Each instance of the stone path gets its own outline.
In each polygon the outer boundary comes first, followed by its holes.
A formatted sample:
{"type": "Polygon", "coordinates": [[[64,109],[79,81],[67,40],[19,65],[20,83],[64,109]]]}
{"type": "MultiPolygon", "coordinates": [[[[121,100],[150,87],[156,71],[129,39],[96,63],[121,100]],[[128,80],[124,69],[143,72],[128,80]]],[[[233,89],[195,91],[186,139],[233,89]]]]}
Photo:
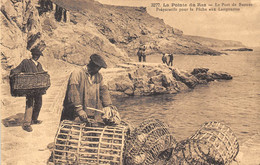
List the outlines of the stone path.
{"type": "MultiPolygon", "coordinates": [[[[10,127],[6,127],[1,123],[1,164],[5,165],[22,165],[24,164],[29,165],[42,164],[46,164],[51,152],[47,148],[48,144],[54,141],[55,136],[59,123],[60,117],[60,113],[67,83],[67,81],[71,67],[66,67],[68,68],[63,68],[54,72],[48,72],[51,76],[51,86],[43,97],[43,105],[39,117],[40,120],[43,120],[43,123],[39,125],[32,125],[33,129],[33,132],[28,133],[21,128],[21,126],[10,127]]],[[[24,113],[25,107],[25,97],[13,97],[10,95],[9,84],[2,84],[1,88],[2,98],[2,104],[1,119],[4,119],[8,117],[13,116],[19,113],[24,113]]]]}

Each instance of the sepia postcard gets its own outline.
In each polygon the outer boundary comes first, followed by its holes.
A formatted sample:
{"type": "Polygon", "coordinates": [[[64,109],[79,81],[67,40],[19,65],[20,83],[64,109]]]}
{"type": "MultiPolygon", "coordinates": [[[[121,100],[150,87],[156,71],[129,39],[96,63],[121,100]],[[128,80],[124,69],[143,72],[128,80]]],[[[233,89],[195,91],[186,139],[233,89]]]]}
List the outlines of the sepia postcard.
{"type": "Polygon", "coordinates": [[[56,0],[1,0],[1,27],[0,31],[1,69],[1,164],[6,165],[102,164],[119,165],[168,165],[183,164],[192,165],[196,164],[217,165],[260,165],[260,4],[260,0],[56,0]]]}

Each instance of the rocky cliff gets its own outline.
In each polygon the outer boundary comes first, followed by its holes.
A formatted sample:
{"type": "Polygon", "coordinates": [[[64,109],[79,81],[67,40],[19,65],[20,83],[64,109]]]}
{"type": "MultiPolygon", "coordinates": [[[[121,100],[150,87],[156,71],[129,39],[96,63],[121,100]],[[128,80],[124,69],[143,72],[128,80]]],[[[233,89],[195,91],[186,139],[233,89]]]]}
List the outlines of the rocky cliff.
{"type": "Polygon", "coordinates": [[[102,35],[106,37],[109,41],[111,43],[122,50],[124,50],[130,56],[135,56],[138,49],[140,45],[145,45],[147,48],[146,52],[148,55],[153,54],[160,54],[163,52],[167,53],[186,54],[204,54],[217,55],[221,53],[215,51],[204,46],[199,43],[189,39],[182,35],[182,31],[166,25],[162,19],[156,18],[152,16],[147,13],[146,8],[142,7],[134,7],[118,6],[104,5],[96,2],[86,1],[81,0],[76,3],[70,1],[66,1],[58,2],[63,6],[71,10],[71,20],[76,23],[81,22],[91,22],[102,35]]]}
{"type": "MultiPolygon", "coordinates": [[[[14,1],[8,0],[3,0],[1,4],[1,42],[0,44],[1,52],[2,74],[5,78],[8,74],[10,69],[18,65],[22,60],[22,59],[30,57],[30,49],[33,47],[39,47],[44,52],[44,58],[51,61],[55,58],[60,59],[73,64],[82,65],[86,64],[89,58],[88,57],[93,53],[101,53],[111,67],[113,64],[130,60],[127,54],[108,41],[103,35],[99,33],[95,26],[89,22],[80,22],[76,25],[72,23],[58,20],[57,9],[58,5],[54,4],[54,7],[50,10],[43,9],[41,5],[38,5],[38,1],[27,0],[23,1],[15,0],[14,1]]],[[[61,6],[58,9],[63,9],[61,6]]],[[[41,59],[39,60],[44,63],[41,59]]]]}
{"type": "Polygon", "coordinates": [[[39,1],[35,0],[3,0],[1,6],[1,44],[1,60],[4,71],[17,66],[22,59],[30,56],[29,50],[33,47],[38,47],[43,50],[44,56],[50,60],[53,58],[60,59],[73,64],[79,65],[83,65],[87,63],[90,55],[97,52],[103,56],[110,66],[120,63],[131,61],[130,57],[135,56],[138,48],[142,45],[147,45],[146,55],[166,53],[189,54],[202,54],[219,55],[220,53],[209,48],[182,35],[182,31],[166,25],[161,19],[150,16],[143,7],[128,7],[104,5],[91,0],[43,0],[39,1]],[[47,7],[44,1],[48,2],[47,7]]]}
{"type": "Polygon", "coordinates": [[[30,0],[27,0],[23,2],[17,1],[3,0],[1,4],[1,31],[0,42],[1,56],[2,72],[4,72],[10,68],[19,64],[22,59],[31,56],[29,51],[33,47],[38,47],[43,50],[45,47],[44,41],[42,39],[42,30],[39,15],[37,10],[31,2],[30,0]]]}

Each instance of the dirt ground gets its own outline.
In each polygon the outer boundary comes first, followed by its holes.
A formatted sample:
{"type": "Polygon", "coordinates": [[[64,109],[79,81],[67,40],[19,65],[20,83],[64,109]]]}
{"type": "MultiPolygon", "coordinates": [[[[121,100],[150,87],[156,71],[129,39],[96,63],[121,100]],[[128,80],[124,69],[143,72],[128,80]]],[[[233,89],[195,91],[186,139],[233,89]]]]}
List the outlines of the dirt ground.
{"type": "MultiPolygon", "coordinates": [[[[60,113],[67,83],[68,75],[75,68],[60,61],[54,63],[52,62],[47,62],[43,59],[42,61],[47,67],[51,76],[51,86],[48,90],[46,95],[43,95],[43,104],[39,118],[43,123],[39,125],[33,125],[33,132],[27,132],[22,129],[21,126],[6,127],[1,123],[1,165],[36,165],[47,164],[47,161],[51,153],[47,146],[54,141],[56,132],[59,125],[60,113]]],[[[1,85],[2,92],[1,105],[1,119],[12,118],[22,120],[25,107],[25,97],[13,97],[10,95],[9,84],[5,83],[1,85]]],[[[231,165],[260,165],[260,134],[257,134],[243,144],[240,144],[240,150],[236,160],[231,165]]],[[[113,72],[113,69],[105,71],[108,72],[113,72]]]]}

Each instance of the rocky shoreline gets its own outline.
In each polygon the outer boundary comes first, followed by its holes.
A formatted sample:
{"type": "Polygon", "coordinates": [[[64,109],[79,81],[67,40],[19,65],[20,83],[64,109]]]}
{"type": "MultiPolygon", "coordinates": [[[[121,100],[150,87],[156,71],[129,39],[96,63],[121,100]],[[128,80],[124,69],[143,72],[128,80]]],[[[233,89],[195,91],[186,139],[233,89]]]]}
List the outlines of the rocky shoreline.
{"type": "Polygon", "coordinates": [[[222,51],[253,51],[253,49],[249,48],[236,48],[232,49],[225,49],[222,51]]]}
{"type": "Polygon", "coordinates": [[[212,81],[225,80],[231,80],[232,76],[225,72],[220,71],[216,72],[215,71],[211,72],[208,68],[194,68],[192,72],[184,71],[178,69],[173,67],[170,67],[164,64],[156,63],[147,63],[131,62],[122,64],[118,64],[116,68],[111,69],[107,71],[103,69],[104,74],[103,75],[105,80],[112,95],[119,96],[145,96],[163,94],[176,94],[180,92],[190,90],[194,88],[200,84],[206,84],[212,81]],[[106,72],[111,72],[107,74],[106,72]]]}

